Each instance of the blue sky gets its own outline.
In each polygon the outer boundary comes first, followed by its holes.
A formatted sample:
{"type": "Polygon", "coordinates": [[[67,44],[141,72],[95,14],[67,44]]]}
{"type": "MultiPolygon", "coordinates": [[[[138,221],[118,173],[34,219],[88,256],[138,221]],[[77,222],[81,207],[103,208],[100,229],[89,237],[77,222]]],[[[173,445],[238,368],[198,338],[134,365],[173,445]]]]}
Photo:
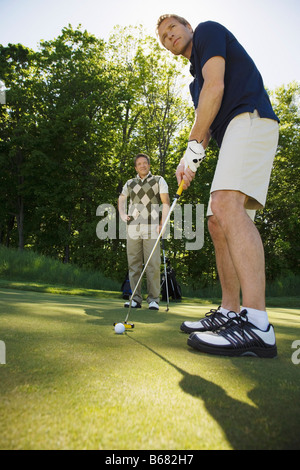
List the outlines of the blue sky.
{"type": "Polygon", "coordinates": [[[294,80],[300,81],[300,66],[299,55],[300,35],[299,31],[300,11],[300,0],[211,0],[154,0],[146,2],[138,0],[5,0],[0,0],[0,44],[19,43],[37,50],[39,41],[53,39],[59,35],[62,29],[70,23],[74,28],[82,23],[82,27],[99,38],[107,39],[115,25],[129,26],[142,24],[150,35],[155,35],[155,26],[157,18],[164,13],[175,13],[185,17],[194,28],[200,21],[213,20],[221,23],[233,32],[255,61],[264,78],[265,85],[271,89],[294,80]]]}

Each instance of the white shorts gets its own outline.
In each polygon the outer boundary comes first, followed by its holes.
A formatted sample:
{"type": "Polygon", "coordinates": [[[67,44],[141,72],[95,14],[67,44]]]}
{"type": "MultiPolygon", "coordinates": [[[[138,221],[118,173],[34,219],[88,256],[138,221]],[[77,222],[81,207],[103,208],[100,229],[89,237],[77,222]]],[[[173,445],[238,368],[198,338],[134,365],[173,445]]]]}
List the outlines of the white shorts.
{"type": "MultiPolygon", "coordinates": [[[[244,113],[237,116],[229,123],[220,149],[219,156],[210,192],[221,190],[232,190],[239,191],[248,196],[246,200],[245,207],[250,217],[254,220],[256,210],[264,207],[266,200],[273,163],[278,143],[279,129],[278,122],[270,119],[261,118],[256,110],[252,113],[244,113]]],[[[208,206],[207,216],[213,215],[211,208],[211,199],[208,206]]]]}

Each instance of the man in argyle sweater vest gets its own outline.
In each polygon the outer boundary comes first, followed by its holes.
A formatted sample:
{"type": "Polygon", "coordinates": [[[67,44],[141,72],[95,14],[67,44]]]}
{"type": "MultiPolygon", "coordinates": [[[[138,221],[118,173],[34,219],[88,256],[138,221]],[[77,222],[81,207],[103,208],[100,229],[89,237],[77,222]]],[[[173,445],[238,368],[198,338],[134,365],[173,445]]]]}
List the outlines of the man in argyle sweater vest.
{"type": "MultiPolygon", "coordinates": [[[[169,211],[170,204],[167,184],[163,177],[159,176],[153,176],[150,171],[150,160],[148,156],[144,154],[138,154],[134,160],[135,169],[137,172],[137,177],[127,181],[123,188],[118,202],[120,215],[123,221],[127,222],[127,255],[129,271],[129,278],[132,291],[133,291],[140,276],[143,268],[143,264],[146,263],[152,250],[160,230],[169,211]],[[128,215],[126,209],[126,203],[129,196],[130,202],[128,215]],[[162,203],[162,214],[161,221],[159,220],[160,208],[162,203]]],[[[149,309],[155,310],[159,310],[160,288],[160,245],[158,244],[157,248],[153,254],[146,271],[147,283],[147,288],[149,309]]],[[[142,303],[141,282],[132,301],[132,308],[140,308],[142,303]]],[[[126,302],[124,306],[128,307],[130,302],[126,302]]]]}

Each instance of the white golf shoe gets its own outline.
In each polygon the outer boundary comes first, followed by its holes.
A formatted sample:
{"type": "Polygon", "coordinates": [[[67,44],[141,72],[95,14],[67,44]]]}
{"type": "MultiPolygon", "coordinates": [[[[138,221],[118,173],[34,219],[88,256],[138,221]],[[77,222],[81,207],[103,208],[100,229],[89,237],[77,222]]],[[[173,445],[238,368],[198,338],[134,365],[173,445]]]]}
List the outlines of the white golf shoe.
{"type": "Polygon", "coordinates": [[[159,310],[159,306],[157,302],[153,301],[150,303],[149,304],[149,309],[152,310],[159,310]]]}
{"type": "MultiPolygon", "coordinates": [[[[141,308],[141,304],[133,300],[132,301],[131,308],[141,308]]],[[[126,302],[125,302],[124,306],[125,308],[129,308],[130,304],[130,301],[126,302]]]]}

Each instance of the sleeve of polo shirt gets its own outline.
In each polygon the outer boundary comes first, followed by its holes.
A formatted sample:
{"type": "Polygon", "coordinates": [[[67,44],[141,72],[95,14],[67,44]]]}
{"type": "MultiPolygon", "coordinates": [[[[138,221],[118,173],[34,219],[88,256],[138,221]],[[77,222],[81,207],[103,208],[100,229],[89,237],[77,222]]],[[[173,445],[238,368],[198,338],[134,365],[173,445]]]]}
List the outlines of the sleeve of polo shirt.
{"type": "Polygon", "coordinates": [[[168,185],[164,178],[162,176],[160,179],[159,186],[159,190],[160,194],[165,194],[169,192],[168,189],[168,185]]]}
{"type": "Polygon", "coordinates": [[[130,196],[129,195],[127,181],[123,187],[121,194],[122,195],[126,197],[130,196]]]}
{"type": "Polygon", "coordinates": [[[220,56],[226,60],[226,38],[227,30],[221,24],[214,22],[206,22],[201,24],[199,32],[196,36],[194,44],[197,50],[200,60],[202,69],[207,61],[213,57],[220,56]]]}

